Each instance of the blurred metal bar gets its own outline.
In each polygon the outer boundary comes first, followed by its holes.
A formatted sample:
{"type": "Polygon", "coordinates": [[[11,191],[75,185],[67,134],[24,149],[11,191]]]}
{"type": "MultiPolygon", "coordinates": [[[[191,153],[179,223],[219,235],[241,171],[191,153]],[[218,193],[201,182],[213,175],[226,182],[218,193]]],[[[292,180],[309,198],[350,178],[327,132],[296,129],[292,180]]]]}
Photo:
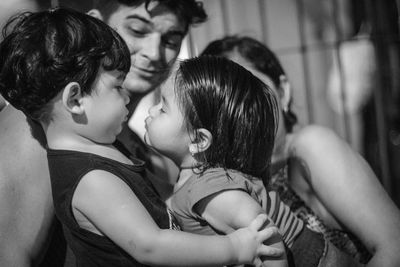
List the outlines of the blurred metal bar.
{"type": "Polygon", "coordinates": [[[345,134],[344,139],[350,144],[352,143],[351,136],[352,136],[351,131],[351,127],[347,110],[346,106],[347,101],[345,91],[346,93],[347,82],[345,77],[344,72],[342,61],[340,53],[340,46],[342,42],[343,38],[343,33],[339,21],[339,7],[338,0],[332,1],[333,12],[332,10],[333,23],[335,34],[334,51],[334,55],[337,61],[338,72],[339,74],[340,93],[342,110],[344,111],[342,114],[342,119],[345,132],[343,133],[345,134]]]}
{"type": "Polygon", "coordinates": [[[398,17],[398,22],[397,20],[398,24],[398,30],[400,34],[400,0],[396,0],[396,4],[398,17]]]}
{"type": "Polygon", "coordinates": [[[384,92],[388,91],[390,79],[385,79],[385,74],[388,69],[389,59],[388,61],[387,44],[385,44],[384,32],[381,25],[382,20],[385,16],[385,12],[382,10],[381,1],[368,1],[366,6],[368,15],[372,25],[371,39],[375,49],[377,64],[379,67],[377,70],[377,75],[376,84],[374,92],[374,102],[376,113],[376,120],[378,140],[379,156],[379,162],[381,170],[381,176],[380,178],[383,185],[389,194],[392,195],[392,184],[390,172],[388,153],[387,123],[384,108],[384,92]]]}
{"type": "Polygon", "coordinates": [[[222,16],[223,28],[223,32],[227,35],[231,34],[231,29],[229,21],[229,13],[227,8],[228,2],[227,4],[227,0],[222,0],[221,2],[220,0],[222,16]]]}
{"type": "Polygon", "coordinates": [[[188,47],[188,57],[190,58],[198,55],[198,53],[196,45],[193,38],[193,31],[188,31],[187,35],[186,35],[188,47]]]}
{"type": "Polygon", "coordinates": [[[267,45],[268,43],[269,38],[267,28],[268,30],[267,15],[265,11],[268,9],[266,9],[267,1],[265,0],[259,0],[258,3],[260,14],[261,23],[262,33],[262,39],[263,43],[267,45]]]}
{"type": "Polygon", "coordinates": [[[300,49],[303,69],[304,75],[304,80],[306,96],[306,102],[308,114],[308,123],[314,123],[314,109],[312,103],[311,83],[310,80],[309,61],[307,56],[308,50],[306,43],[305,30],[305,23],[304,21],[305,17],[304,2],[301,0],[296,0],[296,5],[298,25],[299,32],[300,38],[300,49]]]}

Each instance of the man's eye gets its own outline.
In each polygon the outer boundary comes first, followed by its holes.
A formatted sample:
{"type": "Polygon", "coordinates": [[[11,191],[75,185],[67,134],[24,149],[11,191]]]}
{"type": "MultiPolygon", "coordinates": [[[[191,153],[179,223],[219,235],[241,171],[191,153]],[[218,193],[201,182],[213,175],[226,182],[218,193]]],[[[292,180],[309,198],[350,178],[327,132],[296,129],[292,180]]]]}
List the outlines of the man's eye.
{"type": "Polygon", "coordinates": [[[134,35],[138,36],[142,36],[146,34],[147,33],[143,30],[139,29],[130,28],[131,31],[134,35]]]}
{"type": "Polygon", "coordinates": [[[165,37],[163,41],[166,45],[172,47],[176,48],[180,47],[180,46],[182,42],[182,38],[180,37],[172,36],[174,37],[165,37]]]}

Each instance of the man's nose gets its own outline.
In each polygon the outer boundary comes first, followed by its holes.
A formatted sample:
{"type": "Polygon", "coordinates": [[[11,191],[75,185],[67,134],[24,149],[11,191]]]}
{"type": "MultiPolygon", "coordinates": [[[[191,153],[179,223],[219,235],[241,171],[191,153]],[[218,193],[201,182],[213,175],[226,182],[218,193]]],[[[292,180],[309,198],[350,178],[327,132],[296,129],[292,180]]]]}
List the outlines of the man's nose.
{"type": "Polygon", "coordinates": [[[149,38],[148,41],[144,47],[143,45],[142,51],[142,55],[149,59],[151,61],[156,61],[160,60],[161,54],[162,43],[161,36],[157,34],[155,34],[148,37],[149,38]]]}

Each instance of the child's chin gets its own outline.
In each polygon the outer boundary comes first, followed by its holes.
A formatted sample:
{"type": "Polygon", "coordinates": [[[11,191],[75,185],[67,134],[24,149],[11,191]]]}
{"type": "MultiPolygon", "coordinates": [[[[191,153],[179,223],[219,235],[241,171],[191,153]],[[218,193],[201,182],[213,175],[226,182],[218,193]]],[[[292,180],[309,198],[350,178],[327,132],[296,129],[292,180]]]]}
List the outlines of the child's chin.
{"type": "Polygon", "coordinates": [[[146,131],[144,135],[144,141],[146,145],[152,147],[152,145],[149,137],[147,131],[146,131]]]}

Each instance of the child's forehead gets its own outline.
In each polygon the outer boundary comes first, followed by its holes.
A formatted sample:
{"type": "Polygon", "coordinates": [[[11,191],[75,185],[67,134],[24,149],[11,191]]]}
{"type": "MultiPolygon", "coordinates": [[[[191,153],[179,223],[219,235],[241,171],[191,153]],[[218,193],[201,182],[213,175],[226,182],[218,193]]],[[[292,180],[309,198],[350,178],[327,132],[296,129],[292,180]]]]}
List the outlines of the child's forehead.
{"type": "Polygon", "coordinates": [[[162,96],[170,98],[174,96],[175,94],[175,92],[174,83],[170,82],[166,83],[164,83],[161,87],[161,94],[162,96]]]}
{"type": "Polygon", "coordinates": [[[175,84],[177,72],[177,65],[176,63],[170,72],[168,77],[165,81],[161,86],[161,91],[167,93],[167,92],[169,93],[174,92],[175,88],[175,84]]]}

